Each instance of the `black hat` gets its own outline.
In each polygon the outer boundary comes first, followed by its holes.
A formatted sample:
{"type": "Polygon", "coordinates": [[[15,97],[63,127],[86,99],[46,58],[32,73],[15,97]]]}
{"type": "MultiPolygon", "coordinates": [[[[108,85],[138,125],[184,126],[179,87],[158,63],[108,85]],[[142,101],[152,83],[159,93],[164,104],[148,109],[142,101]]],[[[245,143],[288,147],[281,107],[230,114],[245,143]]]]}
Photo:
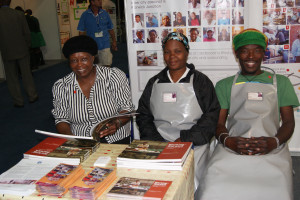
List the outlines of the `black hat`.
{"type": "Polygon", "coordinates": [[[95,56],[97,54],[98,50],[97,44],[94,40],[94,39],[88,36],[84,35],[80,35],[71,38],[68,40],[66,42],[63,47],[62,51],[65,57],[68,58],[69,58],[70,55],[79,52],[85,52],[89,53],[93,56],[95,56]]]}

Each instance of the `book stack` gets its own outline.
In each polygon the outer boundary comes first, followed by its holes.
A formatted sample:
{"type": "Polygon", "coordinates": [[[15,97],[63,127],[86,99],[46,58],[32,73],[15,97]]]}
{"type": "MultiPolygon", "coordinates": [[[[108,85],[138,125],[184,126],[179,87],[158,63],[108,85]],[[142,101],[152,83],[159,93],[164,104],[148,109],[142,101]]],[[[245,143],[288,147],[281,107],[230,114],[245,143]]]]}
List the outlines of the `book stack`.
{"type": "Polygon", "coordinates": [[[93,140],[75,140],[73,141],[61,138],[48,137],[44,140],[31,149],[24,153],[24,158],[37,158],[41,159],[41,158],[49,160],[61,160],[62,163],[72,164],[73,165],[77,165],[87,159],[101,144],[93,140]]]}
{"type": "Polygon", "coordinates": [[[35,183],[36,185],[36,189],[39,193],[41,195],[47,195],[51,196],[62,197],[68,190],[69,186],[73,184],[76,180],[84,175],[84,171],[81,166],[82,165],[70,165],[61,163],[54,168],[48,173],[35,183]]]}
{"type": "Polygon", "coordinates": [[[142,179],[126,177],[121,177],[119,180],[107,194],[107,198],[110,199],[131,199],[152,200],[162,200],[165,195],[165,194],[172,183],[172,181],[164,181],[156,180],[142,179]]]}
{"type": "Polygon", "coordinates": [[[120,167],[133,168],[146,169],[169,170],[182,170],[185,161],[190,151],[192,146],[192,142],[162,142],[156,141],[138,140],[134,140],[117,158],[117,164],[118,168],[120,167]]]}
{"type": "Polygon", "coordinates": [[[112,183],[116,178],[116,170],[114,169],[101,168],[99,167],[94,167],[91,171],[87,173],[87,175],[82,178],[78,179],[75,183],[70,186],[69,190],[72,198],[78,199],[93,200],[99,197],[112,183]]]}
{"type": "Polygon", "coordinates": [[[0,194],[8,194],[26,196],[31,194],[36,191],[35,183],[40,179],[47,173],[60,163],[59,162],[35,159],[22,159],[21,161],[11,168],[5,172],[0,175],[0,194]]]}

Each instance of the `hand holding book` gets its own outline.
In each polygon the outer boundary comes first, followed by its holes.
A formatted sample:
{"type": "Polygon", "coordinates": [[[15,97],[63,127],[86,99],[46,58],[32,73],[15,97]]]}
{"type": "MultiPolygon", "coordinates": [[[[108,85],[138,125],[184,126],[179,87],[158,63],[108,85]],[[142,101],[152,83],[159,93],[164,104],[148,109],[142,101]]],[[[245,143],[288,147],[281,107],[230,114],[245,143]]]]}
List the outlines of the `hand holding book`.
{"type": "Polygon", "coordinates": [[[92,130],[91,134],[94,140],[99,141],[100,141],[100,139],[108,135],[114,134],[118,129],[128,122],[131,118],[132,117],[138,114],[134,111],[130,112],[121,113],[115,116],[113,116],[107,119],[102,121],[96,125],[96,126],[91,129],[92,130]]]}

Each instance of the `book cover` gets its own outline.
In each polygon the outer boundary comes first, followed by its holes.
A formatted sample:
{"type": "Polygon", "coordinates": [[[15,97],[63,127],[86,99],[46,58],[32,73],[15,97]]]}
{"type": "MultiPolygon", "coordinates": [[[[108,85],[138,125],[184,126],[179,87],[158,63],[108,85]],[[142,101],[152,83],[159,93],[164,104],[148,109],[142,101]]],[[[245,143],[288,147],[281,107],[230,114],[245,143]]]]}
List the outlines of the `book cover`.
{"type": "Polygon", "coordinates": [[[84,171],[81,166],[82,165],[69,165],[67,164],[61,163],[58,165],[49,172],[39,180],[36,183],[36,188],[38,192],[42,195],[61,196],[65,194],[68,191],[68,187],[76,181],[79,177],[83,176],[84,172],[84,171]]]}
{"type": "Polygon", "coordinates": [[[173,181],[163,181],[146,179],[142,179],[126,177],[121,177],[119,180],[108,193],[106,197],[110,198],[139,199],[162,199],[170,186],[172,182],[173,181]]]}
{"type": "Polygon", "coordinates": [[[117,161],[123,161],[130,160],[133,162],[141,162],[139,161],[148,162],[183,162],[188,154],[192,146],[192,142],[163,142],[155,141],[139,140],[135,140],[118,156],[117,161]]]}
{"type": "Polygon", "coordinates": [[[90,151],[94,152],[100,147],[100,143],[96,141],[92,140],[68,140],[61,146],[70,147],[74,147],[83,149],[92,150],[90,151]]]}
{"type": "Polygon", "coordinates": [[[24,157],[28,157],[29,155],[40,156],[46,156],[60,146],[67,141],[66,139],[58,138],[48,137],[38,144],[24,153],[24,157]]]}
{"type": "Polygon", "coordinates": [[[76,158],[80,159],[80,162],[82,162],[87,159],[90,154],[91,154],[91,150],[89,149],[83,149],[75,147],[69,147],[63,146],[61,145],[47,155],[47,157],[51,157],[66,158],[76,158]]]}
{"type": "Polygon", "coordinates": [[[116,169],[111,169],[96,167],[94,167],[83,177],[79,179],[72,184],[69,189],[71,193],[72,198],[83,199],[94,199],[101,195],[105,190],[116,178],[116,169]]]}
{"type": "Polygon", "coordinates": [[[106,128],[106,124],[119,118],[130,118],[138,114],[134,111],[131,112],[121,113],[117,115],[112,116],[101,121],[95,125],[91,128],[90,137],[70,135],[55,133],[39,130],[36,129],[35,131],[36,133],[45,135],[53,137],[61,138],[69,140],[94,140],[99,142],[100,141],[99,132],[105,129],[106,128]]]}

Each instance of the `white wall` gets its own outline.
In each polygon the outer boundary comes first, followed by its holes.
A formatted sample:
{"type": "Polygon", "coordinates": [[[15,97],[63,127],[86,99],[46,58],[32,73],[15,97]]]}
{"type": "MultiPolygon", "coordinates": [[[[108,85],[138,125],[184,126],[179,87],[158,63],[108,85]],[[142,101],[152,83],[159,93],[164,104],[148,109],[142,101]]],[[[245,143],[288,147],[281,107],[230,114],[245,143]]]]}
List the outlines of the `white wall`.
{"type": "Polygon", "coordinates": [[[43,52],[45,61],[46,60],[53,60],[60,59],[62,58],[61,54],[61,50],[59,34],[59,29],[57,17],[56,5],[56,1],[54,0],[12,0],[11,4],[11,8],[15,8],[16,6],[20,6],[25,10],[30,8],[33,12],[33,16],[37,17],[39,21],[41,30],[42,33],[46,42],[46,46],[42,48],[41,48],[43,52]]]}

